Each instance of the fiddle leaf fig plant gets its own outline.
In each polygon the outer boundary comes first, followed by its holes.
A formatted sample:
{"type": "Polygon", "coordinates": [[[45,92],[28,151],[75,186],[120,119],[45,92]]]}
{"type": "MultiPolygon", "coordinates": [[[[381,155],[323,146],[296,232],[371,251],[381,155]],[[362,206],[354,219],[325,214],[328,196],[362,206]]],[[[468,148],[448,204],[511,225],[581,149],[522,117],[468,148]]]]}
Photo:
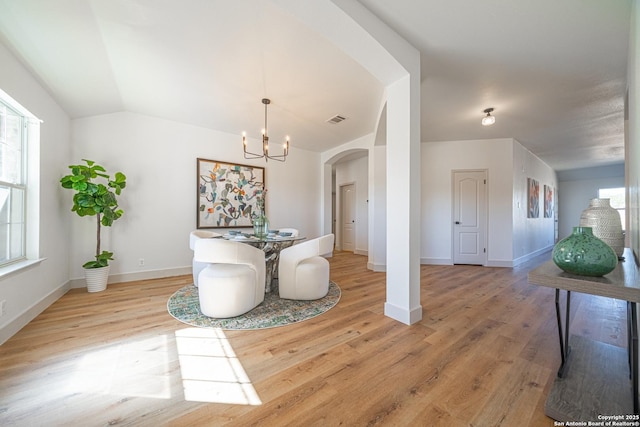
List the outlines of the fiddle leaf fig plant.
{"type": "Polygon", "coordinates": [[[106,172],[105,168],[91,160],[81,159],[87,164],[70,165],[71,174],[65,176],[60,179],[62,187],[74,191],[72,211],[82,217],[87,216],[96,216],[97,223],[96,246],[95,260],[84,263],[83,268],[96,268],[108,266],[108,261],[113,259],[113,253],[108,251],[100,251],[101,226],[110,226],[124,214],[123,210],[119,208],[117,198],[126,185],[126,175],[117,171],[113,177],[106,172]]]}

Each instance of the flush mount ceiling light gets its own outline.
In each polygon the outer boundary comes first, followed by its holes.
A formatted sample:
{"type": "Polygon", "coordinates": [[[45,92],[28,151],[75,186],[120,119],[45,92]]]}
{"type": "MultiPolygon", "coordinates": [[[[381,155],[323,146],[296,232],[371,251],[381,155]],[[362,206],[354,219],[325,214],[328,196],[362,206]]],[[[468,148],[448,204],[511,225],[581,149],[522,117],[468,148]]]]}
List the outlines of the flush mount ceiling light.
{"type": "Polygon", "coordinates": [[[483,126],[489,126],[494,124],[495,122],[495,116],[490,115],[492,114],[490,113],[494,111],[494,108],[488,108],[484,110],[484,113],[486,113],[486,116],[482,118],[482,122],[481,122],[483,126]]]}
{"type": "Polygon", "coordinates": [[[271,101],[265,98],[261,100],[265,107],[265,120],[264,127],[262,130],[262,144],[263,154],[250,153],[247,148],[247,141],[245,132],[242,133],[242,138],[244,154],[244,159],[253,159],[264,158],[266,162],[270,159],[283,162],[285,161],[288,154],[289,142],[289,137],[287,136],[283,145],[283,154],[279,155],[269,155],[269,140],[267,128],[267,107],[271,101]]]}

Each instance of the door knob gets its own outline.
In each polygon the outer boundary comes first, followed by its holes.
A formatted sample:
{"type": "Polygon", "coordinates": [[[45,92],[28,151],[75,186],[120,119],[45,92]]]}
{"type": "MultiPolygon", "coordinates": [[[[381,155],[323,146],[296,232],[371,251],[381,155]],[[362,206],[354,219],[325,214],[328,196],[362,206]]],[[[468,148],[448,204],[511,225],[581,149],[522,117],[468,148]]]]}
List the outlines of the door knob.
{"type": "Polygon", "coordinates": [[[457,225],[460,225],[460,221],[455,221],[456,226],[457,225]]]}

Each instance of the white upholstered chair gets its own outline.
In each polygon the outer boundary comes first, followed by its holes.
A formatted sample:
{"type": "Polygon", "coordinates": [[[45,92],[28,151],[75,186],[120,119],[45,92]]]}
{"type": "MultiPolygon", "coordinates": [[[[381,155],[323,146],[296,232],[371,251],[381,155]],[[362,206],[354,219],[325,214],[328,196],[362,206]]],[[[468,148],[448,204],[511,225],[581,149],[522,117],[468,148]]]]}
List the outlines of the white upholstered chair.
{"type": "MultiPolygon", "coordinates": [[[[282,228],[278,229],[278,234],[285,233],[291,233],[290,236],[291,237],[295,238],[299,236],[299,230],[294,228],[282,228]]],[[[279,272],[277,268],[273,273],[273,278],[278,278],[279,272]]],[[[293,245],[297,242],[293,242],[292,245],[293,245]]]]}
{"type": "Polygon", "coordinates": [[[240,242],[229,241],[221,239],[201,239],[195,242],[195,261],[207,264],[205,268],[200,271],[198,278],[198,292],[201,312],[208,317],[225,318],[238,316],[251,310],[263,302],[265,293],[265,255],[262,250],[240,242]]]}
{"type": "MultiPolygon", "coordinates": [[[[195,242],[200,239],[207,238],[212,238],[221,236],[220,234],[215,232],[204,230],[195,230],[190,233],[190,249],[193,250],[195,249],[195,242]]],[[[192,262],[192,271],[194,284],[197,288],[198,284],[198,275],[203,268],[208,264],[204,263],[197,263],[194,258],[192,262]]]]}
{"type": "Polygon", "coordinates": [[[302,242],[290,247],[283,249],[280,253],[278,272],[278,282],[280,298],[298,300],[312,300],[322,298],[328,293],[329,285],[329,262],[322,256],[332,254],[334,245],[334,234],[329,234],[318,238],[302,242]]]}

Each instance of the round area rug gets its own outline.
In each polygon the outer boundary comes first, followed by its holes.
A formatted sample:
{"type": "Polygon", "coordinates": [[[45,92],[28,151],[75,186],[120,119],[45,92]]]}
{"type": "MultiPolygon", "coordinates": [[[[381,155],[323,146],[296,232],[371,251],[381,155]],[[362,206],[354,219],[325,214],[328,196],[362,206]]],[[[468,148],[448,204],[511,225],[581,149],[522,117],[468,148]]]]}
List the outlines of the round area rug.
{"type": "Polygon", "coordinates": [[[170,297],[167,304],[167,309],[170,315],[182,322],[192,326],[210,328],[219,328],[229,330],[246,330],[278,327],[298,322],[312,318],[326,312],[337,304],[341,296],[341,290],[337,284],[330,280],[329,293],[323,298],[311,301],[304,301],[280,299],[276,291],[265,294],[265,300],[254,309],[240,316],[223,319],[211,318],[204,315],[200,312],[198,290],[193,284],[183,287],[170,297]]]}

